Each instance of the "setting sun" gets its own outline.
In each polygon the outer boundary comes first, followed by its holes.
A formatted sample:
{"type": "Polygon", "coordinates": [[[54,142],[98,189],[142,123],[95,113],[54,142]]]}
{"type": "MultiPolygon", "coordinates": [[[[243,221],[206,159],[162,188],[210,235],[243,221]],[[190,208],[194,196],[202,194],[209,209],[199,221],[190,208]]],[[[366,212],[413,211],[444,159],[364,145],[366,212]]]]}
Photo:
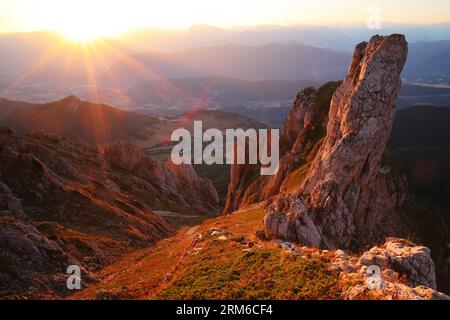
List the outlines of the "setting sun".
{"type": "Polygon", "coordinates": [[[90,42],[98,38],[99,38],[99,34],[93,30],[88,28],[85,29],[81,28],[66,28],[68,29],[61,28],[60,33],[67,39],[76,42],[90,42]]]}
{"type": "Polygon", "coordinates": [[[322,0],[311,1],[303,0],[248,0],[244,1],[234,0],[225,1],[199,0],[170,0],[162,1],[140,0],[33,0],[0,0],[0,32],[50,30],[62,33],[72,39],[85,41],[96,36],[110,36],[142,28],[175,29],[184,29],[197,24],[205,24],[224,27],[274,24],[278,25],[338,23],[361,22],[365,23],[367,18],[367,8],[374,3],[383,8],[383,21],[403,23],[434,23],[447,21],[450,5],[448,1],[434,1],[434,6],[426,5],[426,1],[399,0],[394,2],[386,0],[344,0],[340,1],[322,0]],[[408,14],[400,8],[408,7],[408,14]]]}
{"type": "Polygon", "coordinates": [[[69,40],[80,42],[89,42],[97,38],[104,36],[111,36],[121,31],[123,28],[120,22],[119,15],[111,12],[103,1],[94,2],[90,1],[80,1],[64,7],[63,3],[54,3],[46,14],[48,15],[48,29],[55,31],[61,34],[69,40]]]}

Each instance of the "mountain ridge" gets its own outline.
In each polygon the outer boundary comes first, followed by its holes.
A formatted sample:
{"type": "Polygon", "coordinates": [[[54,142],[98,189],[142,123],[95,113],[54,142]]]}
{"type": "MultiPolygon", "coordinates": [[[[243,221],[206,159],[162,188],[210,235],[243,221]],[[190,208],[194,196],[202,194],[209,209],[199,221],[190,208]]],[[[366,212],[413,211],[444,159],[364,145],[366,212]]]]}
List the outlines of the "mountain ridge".
{"type": "Polygon", "coordinates": [[[97,146],[72,142],[54,135],[43,134],[19,135],[6,128],[0,128],[0,266],[0,294],[2,298],[26,297],[31,298],[59,296],[65,296],[71,293],[65,285],[66,270],[69,265],[79,265],[84,274],[84,285],[95,281],[94,272],[118,260],[125,254],[148,246],[161,239],[175,234],[176,225],[172,225],[156,214],[156,210],[176,212],[182,217],[186,215],[207,216],[219,211],[219,198],[211,181],[198,177],[191,166],[176,166],[146,157],[141,149],[126,142],[97,146]]]}

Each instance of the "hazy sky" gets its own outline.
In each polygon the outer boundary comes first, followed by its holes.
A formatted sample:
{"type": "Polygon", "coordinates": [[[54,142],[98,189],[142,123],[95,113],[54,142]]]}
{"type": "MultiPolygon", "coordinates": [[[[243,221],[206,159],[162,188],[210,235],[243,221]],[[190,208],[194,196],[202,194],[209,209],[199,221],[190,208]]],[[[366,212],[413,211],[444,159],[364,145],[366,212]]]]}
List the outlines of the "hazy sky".
{"type": "Polygon", "coordinates": [[[104,35],[144,27],[171,28],[185,28],[194,24],[207,24],[221,26],[246,26],[264,24],[336,24],[358,22],[365,22],[369,14],[367,10],[370,5],[380,6],[382,21],[389,22],[416,23],[414,24],[446,22],[450,22],[450,0],[163,0],[159,1],[145,0],[0,0],[0,32],[26,31],[48,29],[63,32],[69,32],[82,29],[104,35]]]}

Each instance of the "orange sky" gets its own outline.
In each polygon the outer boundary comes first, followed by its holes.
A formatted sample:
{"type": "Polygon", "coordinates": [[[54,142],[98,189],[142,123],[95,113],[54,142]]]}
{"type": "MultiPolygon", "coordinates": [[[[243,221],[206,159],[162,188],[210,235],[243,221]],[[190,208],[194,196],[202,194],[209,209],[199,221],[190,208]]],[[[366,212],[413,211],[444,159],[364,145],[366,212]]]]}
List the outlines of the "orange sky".
{"type": "Polygon", "coordinates": [[[148,27],[165,28],[185,28],[195,24],[207,24],[219,26],[244,26],[264,24],[336,24],[367,21],[368,15],[367,8],[372,5],[380,6],[383,21],[407,23],[434,23],[450,21],[450,1],[446,0],[320,0],[168,0],[160,1],[144,0],[0,0],[0,32],[30,31],[47,29],[63,33],[83,36],[100,35],[111,35],[133,29],[148,27]]]}

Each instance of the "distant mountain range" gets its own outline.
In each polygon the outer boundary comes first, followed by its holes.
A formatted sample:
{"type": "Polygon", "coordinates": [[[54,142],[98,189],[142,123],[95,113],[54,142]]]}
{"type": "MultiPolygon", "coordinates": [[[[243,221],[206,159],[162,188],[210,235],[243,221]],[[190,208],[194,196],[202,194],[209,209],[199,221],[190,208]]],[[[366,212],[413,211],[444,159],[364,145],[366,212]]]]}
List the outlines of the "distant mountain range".
{"type": "MultiPolygon", "coordinates": [[[[203,78],[187,78],[162,81],[150,81],[140,82],[130,88],[127,95],[132,103],[133,108],[141,108],[140,112],[146,114],[176,116],[183,113],[193,106],[197,108],[209,108],[237,113],[253,118],[276,127],[281,127],[292,104],[292,100],[301,89],[310,86],[318,87],[314,82],[306,81],[246,81],[228,78],[207,77],[203,78]]],[[[406,83],[401,88],[397,102],[397,108],[400,109],[419,104],[431,104],[439,106],[450,106],[450,88],[416,85],[406,83]]]]}
{"type": "Polygon", "coordinates": [[[242,115],[215,110],[191,109],[175,118],[150,116],[122,110],[103,104],[98,104],[82,100],[74,96],[69,96],[59,101],[43,104],[32,104],[0,99],[0,126],[9,127],[22,133],[28,133],[43,132],[58,135],[79,142],[101,144],[114,142],[120,140],[130,141],[139,145],[144,148],[149,148],[170,143],[171,133],[177,128],[184,127],[192,131],[194,121],[202,121],[205,129],[216,128],[223,130],[229,128],[262,128],[267,126],[257,121],[242,115]]]}
{"type": "Polygon", "coordinates": [[[37,104],[25,102],[16,101],[12,101],[7,99],[0,98],[0,121],[2,121],[10,115],[11,113],[16,112],[20,112],[28,110],[36,106],[37,106],[37,104]]]}
{"type": "MultiPolygon", "coordinates": [[[[123,47],[132,47],[137,50],[144,49],[148,51],[157,50],[172,52],[197,47],[221,46],[227,44],[263,45],[268,43],[296,41],[312,46],[347,51],[351,51],[356,43],[367,40],[374,34],[374,30],[369,30],[365,24],[350,24],[345,26],[316,26],[312,25],[292,26],[263,25],[259,26],[225,29],[207,25],[196,25],[185,31],[178,32],[153,29],[140,30],[126,34],[116,41],[123,47]]],[[[384,34],[395,33],[404,33],[410,42],[429,41],[436,41],[450,38],[450,24],[418,25],[383,23],[382,28],[379,32],[384,34]]]]}
{"type": "Polygon", "coordinates": [[[159,122],[158,118],[153,117],[148,117],[126,112],[106,105],[96,104],[80,100],[76,96],[71,96],[59,101],[40,105],[28,105],[24,108],[22,104],[14,102],[8,104],[4,101],[3,105],[7,106],[10,113],[4,117],[2,122],[4,126],[8,126],[22,132],[28,133],[44,131],[50,133],[62,136],[79,141],[94,143],[100,143],[113,142],[120,139],[137,140],[144,140],[153,135],[154,131],[152,130],[159,122]]]}
{"type": "MultiPolygon", "coordinates": [[[[44,103],[59,100],[69,95],[75,95],[87,101],[110,105],[152,116],[178,117],[190,109],[212,109],[237,113],[277,127],[281,127],[296,93],[308,85],[318,86],[325,81],[343,79],[352,54],[344,45],[347,40],[353,44],[356,38],[365,38],[368,31],[358,28],[295,27],[291,28],[268,26],[230,31],[206,26],[195,26],[185,33],[151,30],[140,31],[119,39],[104,39],[92,47],[73,44],[54,34],[46,32],[0,35],[0,96],[13,100],[44,103]],[[158,42],[165,52],[154,51],[158,42]],[[177,47],[171,47],[170,43],[176,39],[177,47]]],[[[409,57],[402,76],[409,84],[404,85],[399,96],[397,106],[403,108],[418,104],[450,105],[450,67],[448,58],[450,51],[450,41],[444,40],[448,33],[444,26],[412,27],[386,25],[385,28],[396,28],[410,34],[409,57]],[[427,84],[431,86],[412,85],[412,83],[427,84]],[[414,40],[431,40],[418,42],[414,40]]],[[[115,138],[118,131],[125,130],[125,136],[147,136],[146,129],[138,132],[132,126],[122,125],[114,133],[108,132],[109,128],[97,128],[106,139],[115,138]]],[[[27,118],[38,119],[45,116],[44,111],[26,111],[32,104],[21,103],[16,109],[26,113],[27,118]]],[[[19,127],[23,124],[28,129],[33,128],[35,121],[27,123],[17,114],[8,120],[19,127]]],[[[9,113],[8,108],[14,105],[4,100],[0,104],[0,121],[9,113]]],[[[60,124],[68,132],[74,113],[66,113],[67,125],[60,124]]],[[[95,114],[82,115],[80,119],[89,118],[95,123],[95,114]]],[[[111,113],[106,111],[105,118],[111,113]]]]}
{"type": "Polygon", "coordinates": [[[190,49],[169,54],[153,53],[148,54],[132,55],[131,59],[138,62],[147,72],[139,68],[130,67],[129,60],[119,61],[111,66],[112,73],[120,76],[122,80],[126,79],[131,83],[139,79],[146,79],[159,76],[164,79],[170,78],[215,76],[251,80],[307,80],[320,82],[342,78],[346,71],[349,58],[349,54],[305,45],[295,42],[282,44],[276,43],[259,46],[251,46],[233,45],[190,49]]]}
{"type": "MultiPolygon", "coordinates": [[[[141,68],[131,67],[129,61],[121,61],[112,65],[110,71],[114,74],[120,75],[122,79],[132,82],[139,79],[159,76],[163,78],[218,76],[249,80],[307,80],[319,82],[323,82],[342,79],[347,70],[347,65],[351,56],[350,52],[339,52],[336,48],[328,49],[306,45],[296,41],[295,42],[275,43],[253,46],[233,45],[195,48],[168,54],[154,53],[132,55],[131,58],[148,71],[144,72],[141,68]]],[[[409,48],[410,54],[402,76],[410,82],[435,83],[445,83],[450,84],[450,63],[447,57],[450,55],[450,41],[438,41],[434,42],[426,42],[410,43],[409,48]]]]}
{"type": "Polygon", "coordinates": [[[402,76],[411,81],[420,82],[445,83],[450,84],[450,41],[438,41],[434,42],[425,42],[411,43],[409,47],[409,57],[402,76]]]}
{"type": "MultiPolygon", "coordinates": [[[[246,80],[304,80],[318,82],[342,79],[346,72],[352,49],[344,43],[354,44],[357,39],[367,39],[368,30],[363,30],[358,27],[350,28],[307,27],[289,28],[269,26],[232,31],[203,26],[197,26],[185,33],[151,30],[137,32],[120,39],[104,39],[92,45],[84,46],[72,43],[55,34],[42,32],[0,35],[0,96],[11,98],[10,94],[24,88],[29,91],[53,93],[64,96],[95,84],[97,90],[119,89],[124,91],[139,81],[168,79],[184,77],[228,77],[246,80]]],[[[450,35],[441,25],[432,27],[385,26],[386,30],[410,33],[410,53],[403,77],[412,82],[449,83],[450,69],[448,59],[450,43],[450,35]]]]}

